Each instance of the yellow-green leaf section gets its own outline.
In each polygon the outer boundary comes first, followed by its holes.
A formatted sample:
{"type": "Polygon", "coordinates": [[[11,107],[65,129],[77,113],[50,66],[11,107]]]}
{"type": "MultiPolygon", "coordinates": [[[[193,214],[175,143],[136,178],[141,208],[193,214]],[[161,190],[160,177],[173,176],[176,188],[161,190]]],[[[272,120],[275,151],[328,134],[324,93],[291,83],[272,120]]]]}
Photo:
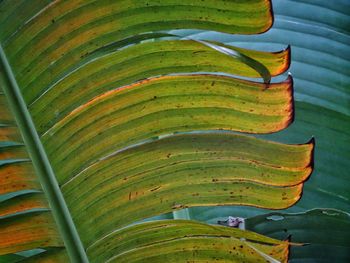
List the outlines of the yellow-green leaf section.
{"type": "Polygon", "coordinates": [[[87,168],[62,186],[62,190],[83,242],[87,246],[115,229],[131,224],[128,218],[134,222],[149,217],[187,207],[196,206],[227,205],[247,205],[265,208],[278,209],[289,207],[300,199],[303,183],[308,177],[312,170],[312,161],[313,141],[303,145],[285,145],[261,140],[246,136],[227,133],[211,133],[207,134],[193,134],[175,135],[124,150],[108,157],[87,168]]]}
{"type": "MultiPolygon", "coordinates": [[[[20,136],[19,136],[17,128],[12,126],[7,126],[6,124],[2,123],[0,126],[1,131],[0,134],[0,141],[4,142],[7,141],[20,141],[20,136]]],[[[2,109],[2,106],[1,107],[2,109]]]]}
{"type": "MultiPolygon", "coordinates": [[[[18,192],[16,191],[33,190],[37,191],[42,189],[41,188],[38,178],[36,178],[33,166],[27,153],[24,148],[22,139],[13,116],[10,111],[5,96],[2,92],[3,85],[2,78],[0,78],[0,153],[0,195],[3,195],[18,192]]],[[[6,201],[1,202],[1,206],[5,205],[6,201]]]]}
{"type": "MultiPolygon", "coordinates": [[[[184,41],[164,41],[143,43],[98,57],[94,60],[81,66],[77,69],[56,81],[55,73],[51,71],[45,71],[46,77],[34,79],[31,85],[29,79],[34,75],[27,76],[19,75],[17,80],[25,82],[21,86],[24,97],[29,104],[29,108],[39,133],[43,133],[55,123],[77,107],[85,103],[94,97],[106,91],[130,84],[139,80],[162,75],[178,73],[221,72],[249,77],[260,77],[259,73],[239,59],[219,52],[196,41],[182,40],[184,41]]],[[[281,74],[289,67],[290,59],[290,49],[274,53],[263,52],[231,47],[231,49],[259,62],[267,68],[272,76],[281,74]]]]}
{"type": "Polygon", "coordinates": [[[249,231],[225,227],[209,225],[193,221],[183,220],[162,220],[152,222],[139,224],[116,231],[94,243],[87,251],[92,263],[103,262],[195,262],[229,262],[262,262],[266,262],[266,259],[253,248],[258,247],[260,251],[281,262],[287,262],[289,242],[272,239],[249,231]]]}
{"type": "MultiPolygon", "coordinates": [[[[174,29],[191,28],[213,30],[230,33],[251,34],[259,33],[267,30],[272,25],[271,6],[270,0],[258,0],[246,2],[205,0],[201,1],[185,0],[180,3],[176,0],[120,0],[116,2],[102,0],[96,1],[55,1],[36,14],[37,6],[29,7],[27,12],[33,15],[22,26],[12,22],[16,17],[12,8],[5,9],[8,1],[3,1],[4,16],[8,32],[11,27],[11,32],[5,33],[1,32],[3,45],[10,62],[14,67],[16,76],[23,77],[27,81],[48,69],[53,73],[57,67],[79,61],[82,56],[104,46],[144,32],[174,29]]],[[[23,82],[18,80],[21,87],[23,82]]]]}
{"type": "Polygon", "coordinates": [[[30,193],[16,196],[10,199],[5,202],[0,202],[0,218],[14,214],[27,211],[40,209],[47,210],[49,206],[42,193],[34,192],[35,193],[30,193]]]}
{"type": "Polygon", "coordinates": [[[52,217],[49,212],[33,212],[17,216],[1,219],[0,234],[1,238],[0,247],[0,255],[38,248],[55,247],[62,247],[63,245],[62,241],[52,217]]]}
{"type": "Polygon", "coordinates": [[[30,189],[37,190],[41,189],[40,184],[38,180],[35,176],[35,173],[31,164],[29,163],[9,163],[0,167],[0,194],[5,194],[17,191],[25,190],[30,189]]]}
{"type": "MultiPolygon", "coordinates": [[[[23,190],[31,189],[36,190],[40,190],[41,188],[40,184],[38,180],[35,176],[35,173],[33,169],[32,164],[28,163],[18,163],[14,162],[10,164],[8,161],[8,164],[0,166],[0,194],[5,194],[23,190]]],[[[1,133],[1,127],[0,130],[1,133]]]]}
{"type": "Polygon", "coordinates": [[[293,119],[292,87],[290,78],[284,82],[276,84],[271,84],[269,89],[264,90],[262,84],[216,75],[185,75],[181,76],[168,76],[150,79],[104,93],[74,111],[55,125],[42,136],[42,141],[51,160],[51,164],[56,172],[57,180],[62,184],[92,163],[112,152],[146,139],[152,137],[181,131],[200,130],[230,130],[254,133],[266,133],[278,131],[288,126],[293,119]]]}
{"type": "MultiPolygon", "coordinates": [[[[218,51],[201,41],[187,40],[165,40],[166,34],[163,30],[191,28],[243,34],[251,34],[265,32],[272,24],[271,2],[267,0],[234,1],[214,0],[122,0],[118,1],[96,0],[55,1],[39,0],[2,0],[0,4],[0,40],[6,54],[1,53],[11,88],[17,92],[30,126],[34,130],[32,118],[46,150],[42,157],[48,155],[83,243],[93,253],[94,247],[105,239],[124,232],[120,228],[145,218],[190,206],[237,204],[277,209],[290,206],[300,198],[303,183],[310,175],[312,168],[313,141],[304,145],[283,145],[238,135],[222,133],[162,136],[186,131],[201,130],[226,130],[253,133],[268,133],[278,131],[288,126],[293,119],[292,81],[290,76],[286,81],[268,86],[221,75],[237,75],[247,77],[262,77],[267,84],[271,76],[282,74],[290,65],[290,49],[275,53],[260,52],[225,46],[238,56],[231,56],[218,51]],[[246,64],[238,55],[244,55],[251,63],[246,64]]],[[[174,221],[177,225],[168,232],[155,232],[145,223],[143,244],[138,244],[139,230],[123,236],[124,247],[112,247],[121,251],[102,260],[154,262],[193,260],[241,261],[245,259],[255,262],[266,261],[267,254],[281,261],[287,261],[288,243],[250,236],[248,232],[205,225],[198,228],[199,236],[191,236],[192,230],[197,229],[194,222],[174,221]],[[225,231],[238,234],[219,235],[225,231]],[[160,242],[149,243],[152,237],[160,242]]],[[[29,193],[12,199],[0,207],[5,218],[0,219],[0,231],[5,230],[6,240],[0,243],[5,254],[41,246],[51,247],[62,246],[49,212],[39,211],[46,209],[40,194],[29,193]],[[13,238],[18,230],[22,233],[16,243],[13,238]]],[[[5,193],[27,189],[34,174],[21,144],[9,145],[7,141],[0,154],[0,158],[7,158],[0,166],[6,178],[0,180],[0,188],[5,193]],[[16,156],[21,157],[13,161],[6,161],[16,156]]],[[[86,257],[74,231],[64,237],[72,260],[86,257]]],[[[50,249],[30,260],[36,262],[63,262],[67,260],[65,252],[50,249]]],[[[6,127],[0,138],[14,138],[8,111],[0,114],[6,127]]],[[[70,214],[64,210],[53,209],[65,217],[61,223],[69,224],[70,214]]],[[[57,184],[48,193],[61,197],[57,184]]],[[[44,159],[49,172],[52,166],[44,159]]]]}

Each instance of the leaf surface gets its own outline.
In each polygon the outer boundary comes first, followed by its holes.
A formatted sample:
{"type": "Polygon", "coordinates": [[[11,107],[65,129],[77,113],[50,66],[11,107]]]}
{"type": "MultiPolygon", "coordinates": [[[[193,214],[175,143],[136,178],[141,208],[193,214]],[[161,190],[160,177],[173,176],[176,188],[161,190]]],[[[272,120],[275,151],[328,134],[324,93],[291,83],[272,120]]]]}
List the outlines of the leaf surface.
{"type": "Polygon", "coordinates": [[[199,134],[175,135],[141,145],[119,152],[104,159],[89,167],[62,186],[62,190],[72,215],[81,234],[82,241],[88,245],[102,236],[113,230],[124,226],[130,223],[124,218],[131,218],[135,221],[186,207],[209,205],[247,205],[268,208],[283,208],[291,206],[300,198],[302,185],[312,171],[312,156],[313,142],[303,145],[285,145],[268,142],[241,135],[211,133],[199,134]]]}
{"type": "Polygon", "coordinates": [[[36,71],[45,69],[55,62],[53,67],[66,64],[68,60],[72,62],[77,62],[81,56],[95,49],[140,33],[179,28],[194,28],[215,30],[224,32],[252,34],[265,31],[271,26],[272,22],[270,1],[264,0],[250,1],[249,3],[205,0],[206,1],[191,1],[187,0],[180,3],[174,0],[156,1],[138,1],[124,0],[116,3],[106,1],[66,2],[55,2],[47,6],[40,12],[36,14],[37,7],[31,7],[27,12],[31,12],[35,19],[30,19],[22,26],[18,27],[17,23],[11,24],[11,19],[16,18],[10,14],[17,11],[5,11],[4,17],[9,16],[8,25],[12,30],[10,37],[2,40],[10,61],[18,71],[27,76],[36,77],[31,68],[35,65],[36,71]]]}
{"type": "Polygon", "coordinates": [[[156,78],[147,80],[102,94],[74,111],[42,136],[42,140],[50,159],[60,184],[65,182],[88,166],[111,153],[152,137],[182,131],[220,129],[257,133],[273,132],[284,128],[292,121],[293,115],[291,85],[291,80],[278,84],[274,84],[267,90],[263,90],[263,85],[227,77],[204,75],[195,75],[191,76],[173,76],[156,78]]]}
{"type": "MultiPolygon", "coordinates": [[[[145,1],[122,0],[117,3],[109,1],[57,1],[35,0],[36,5],[31,7],[24,1],[17,1],[11,6],[8,0],[0,1],[1,22],[7,26],[0,31],[2,62],[6,70],[6,98],[15,110],[17,105],[22,112],[14,111],[34,164],[44,185],[45,193],[51,204],[60,203],[52,208],[54,216],[69,233],[62,231],[72,261],[87,261],[79,239],[83,241],[85,249],[132,223],[185,207],[209,205],[245,205],[275,209],[289,207],[300,199],[304,182],[310,175],[313,168],[313,140],[304,145],[283,145],[226,132],[267,133],[279,131],[291,123],[294,115],[292,79],[269,85],[270,78],[288,70],[290,59],[290,48],[274,53],[263,52],[221,45],[229,54],[195,40],[180,40],[161,30],[191,28],[243,34],[263,33],[272,25],[271,2],[266,0],[235,1],[213,0],[194,1],[158,0],[145,1]],[[232,75],[248,78],[263,77],[265,84],[236,79],[232,75]],[[78,230],[79,238],[71,228],[71,215],[78,230]],[[193,133],[175,135],[189,130],[193,133]],[[212,130],[227,130],[221,133],[212,130]],[[70,210],[65,210],[66,201],[70,210]]],[[[153,261],[205,260],[214,259],[224,261],[233,259],[231,253],[236,254],[237,260],[266,261],[287,260],[289,243],[256,236],[264,242],[239,239],[251,234],[238,231],[239,237],[206,236],[213,229],[213,233],[223,229],[203,224],[204,236],[190,236],[180,229],[186,229],[190,234],[195,222],[184,221],[173,229],[174,240],[165,240],[167,233],[155,236],[162,242],[138,246],[135,242],[123,252],[107,259],[113,261],[153,261]],[[157,256],[160,247],[164,252],[157,256]]],[[[23,231],[16,249],[33,249],[39,246],[62,247],[55,225],[40,198],[41,194],[29,193],[6,200],[2,207],[2,225],[9,236],[3,244],[5,253],[16,253],[9,246],[16,231],[23,231]],[[42,225],[51,233],[39,230],[42,225]]],[[[29,162],[22,145],[10,145],[6,142],[0,155],[6,158],[2,166],[16,164],[10,172],[28,181],[18,166],[29,162]]],[[[65,252],[60,249],[48,249],[28,260],[38,262],[63,261],[67,259],[65,252]]],[[[9,111],[3,112],[4,127],[12,125],[9,111]]],[[[132,242],[137,233],[132,233],[124,238],[126,243],[132,242]]],[[[6,129],[1,138],[12,138],[11,130],[6,129]]],[[[6,180],[2,183],[6,192],[13,185],[6,180]]],[[[151,237],[153,233],[147,232],[142,242],[151,237]]],[[[23,190],[17,184],[14,191],[23,190]]]]}
{"type": "Polygon", "coordinates": [[[0,234],[1,238],[0,245],[0,260],[4,260],[10,262],[22,258],[13,253],[40,248],[45,249],[49,247],[64,247],[62,240],[59,233],[55,222],[49,209],[49,205],[44,194],[42,192],[43,190],[33,164],[24,143],[16,120],[9,106],[8,97],[5,96],[8,83],[5,76],[5,66],[1,60],[0,69],[0,110],[1,114],[0,119],[0,234]]]}
{"type": "Polygon", "coordinates": [[[280,241],[262,236],[248,231],[217,226],[213,226],[197,222],[184,220],[162,220],[147,223],[143,223],[122,229],[113,233],[98,241],[88,248],[88,254],[95,259],[91,262],[164,262],[165,259],[170,262],[180,262],[184,260],[189,260],[193,262],[211,261],[224,262],[230,257],[230,262],[254,261],[255,262],[267,262],[264,258],[251,247],[258,246],[265,253],[278,259],[282,262],[287,262],[289,242],[284,241],[280,241]]]}
{"type": "Polygon", "coordinates": [[[25,212],[25,211],[41,209],[46,210],[48,209],[48,205],[46,200],[42,193],[37,193],[33,193],[25,194],[16,196],[10,199],[5,202],[0,203],[0,218],[15,214],[21,212],[25,212]]]}
{"type": "Polygon", "coordinates": [[[0,233],[2,240],[0,244],[0,255],[12,253],[20,251],[33,249],[39,247],[62,247],[63,245],[61,239],[51,215],[47,212],[40,212],[38,213],[28,213],[24,215],[19,215],[12,218],[1,219],[0,233]]]}
{"type": "MultiPolygon", "coordinates": [[[[80,66],[77,70],[73,71],[58,79],[50,72],[46,71],[48,78],[34,81],[34,86],[28,86],[22,85],[22,91],[27,101],[35,123],[40,134],[44,133],[56,122],[60,120],[76,108],[92,99],[96,96],[110,90],[135,83],[141,80],[164,75],[173,74],[207,72],[222,73],[252,77],[259,77],[260,73],[239,59],[219,52],[198,42],[189,40],[173,41],[164,41],[143,43],[104,55],[100,55],[90,62],[80,66]]],[[[270,74],[274,76],[285,72],[289,66],[290,48],[277,53],[259,52],[245,49],[229,47],[234,51],[262,64],[269,70],[270,74]]],[[[22,77],[28,84],[28,78],[22,77]]]]}

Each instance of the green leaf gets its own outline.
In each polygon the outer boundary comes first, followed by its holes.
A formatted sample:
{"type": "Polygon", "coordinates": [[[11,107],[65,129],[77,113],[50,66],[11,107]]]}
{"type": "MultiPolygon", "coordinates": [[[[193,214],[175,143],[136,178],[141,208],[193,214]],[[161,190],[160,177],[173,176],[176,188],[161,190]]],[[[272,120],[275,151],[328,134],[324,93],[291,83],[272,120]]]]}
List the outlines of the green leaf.
{"type": "MultiPolygon", "coordinates": [[[[19,251],[23,250],[34,249],[40,246],[44,247],[49,246],[63,247],[60,234],[62,234],[68,247],[69,252],[80,260],[84,258],[84,254],[81,254],[81,244],[76,234],[76,231],[66,207],[60,191],[57,188],[57,183],[52,175],[52,171],[35,130],[29,114],[27,111],[19,91],[17,84],[2,48],[0,47],[0,87],[7,99],[8,105],[3,104],[4,107],[9,107],[15,116],[17,122],[11,121],[12,125],[17,124],[29,152],[30,159],[34,162],[29,167],[30,174],[23,170],[20,170],[20,174],[17,173],[17,167],[11,167],[11,165],[23,162],[29,162],[29,158],[25,159],[13,159],[3,159],[5,165],[0,165],[0,172],[3,178],[4,192],[13,195],[19,195],[23,193],[17,190],[26,190],[26,192],[32,192],[31,186],[23,182],[30,180],[39,180],[44,191],[51,207],[53,208],[52,213],[59,224],[60,235],[57,230],[56,225],[53,221],[51,213],[47,213],[40,211],[36,217],[29,217],[32,213],[25,213],[22,215],[12,216],[26,210],[31,210],[26,197],[21,200],[25,202],[14,203],[5,196],[4,200],[5,214],[14,219],[5,218],[1,219],[0,231],[4,233],[4,240],[1,244],[0,255],[19,251]],[[13,182],[14,177],[19,177],[19,181],[13,182]],[[37,177],[33,177],[33,166],[37,177]],[[14,234],[19,231],[19,238],[14,234]],[[12,190],[8,188],[12,186],[12,190]],[[28,217],[24,219],[20,217],[28,217]]],[[[9,110],[6,111],[9,115],[8,119],[14,119],[9,110]]],[[[46,207],[42,202],[40,208],[46,207]]],[[[20,137],[18,131],[16,138],[20,137]]]]}
{"type": "MultiPolygon", "coordinates": [[[[84,64],[74,71],[56,81],[56,76],[50,71],[46,71],[47,79],[36,79],[33,86],[21,86],[22,91],[26,100],[40,134],[44,132],[74,109],[82,104],[87,102],[101,93],[145,79],[157,76],[177,73],[222,72],[229,74],[253,77],[260,77],[259,73],[241,60],[221,53],[196,41],[185,40],[181,41],[165,41],[141,43],[122,50],[102,55],[89,63],[84,64]]],[[[232,50],[252,59],[257,60],[267,68],[273,76],[280,74],[289,67],[289,49],[276,53],[261,52],[231,47],[232,50]]],[[[24,76],[19,76],[18,79],[29,80],[24,76]]]]}
{"type": "MultiPolygon", "coordinates": [[[[49,206],[45,198],[42,193],[37,191],[43,191],[36,176],[28,154],[24,146],[13,116],[10,111],[4,94],[0,94],[1,105],[0,128],[0,195],[1,199],[0,206],[0,234],[1,238],[0,247],[0,261],[5,262],[14,262],[23,257],[11,254],[16,252],[33,249],[39,247],[45,248],[53,246],[62,248],[63,244],[57,230],[51,214],[48,212],[49,206]]],[[[4,88],[5,82],[0,82],[0,90],[4,88]]]]}
{"type": "Polygon", "coordinates": [[[253,249],[257,246],[263,253],[268,254],[280,260],[280,262],[287,262],[289,242],[284,241],[280,241],[262,236],[252,232],[218,226],[214,226],[192,221],[182,220],[162,220],[139,224],[116,231],[93,244],[87,250],[89,257],[95,259],[90,262],[164,262],[164,260],[171,262],[182,262],[185,260],[215,262],[213,261],[224,262],[228,258],[233,262],[251,261],[256,262],[266,262],[266,259],[253,249]]]}
{"type": "Polygon", "coordinates": [[[0,263],[13,263],[21,261],[24,257],[19,255],[13,254],[6,254],[8,255],[4,255],[0,256],[0,263]]]}
{"type": "Polygon", "coordinates": [[[0,219],[4,217],[11,216],[15,214],[20,213],[26,212],[32,210],[46,210],[48,209],[48,205],[46,200],[42,193],[35,192],[31,192],[31,193],[24,194],[16,196],[10,199],[5,202],[0,203],[0,219]]]}
{"type": "MultiPolygon", "coordinates": [[[[9,55],[10,61],[14,63],[14,67],[23,69],[30,68],[33,63],[40,62],[35,66],[39,69],[43,65],[47,66],[54,60],[61,57],[65,60],[75,60],[85,53],[113,42],[124,39],[131,35],[147,32],[178,28],[195,28],[208,29],[231,33],[248,33],[252,34],[265,31],[272,25],[271,9],[270,2],[265,0],[250,1],[249,3],[229,2],[221,0],[219,2],[211,0],[193,2],[189,0],[182,1],[180,5],[177,0],[167,0],[160,2],[155,0],[149,1],[136,1],[126,0],[116,3],[104,1],[90,1],[82,3],[78,2],[55,2],[43,12],[38,13],[35,19],[31,19],[23,26],[18,27],[16,23],[12,24],[11,18],[15,19],[10,9],[5,13],[4,18],[10,17],[7,24],[12,30],[12,34],[6,39],[2,38],[2,42],[5,43],[5,49],[9,55]],[[69,23],[71,27],[60,27],[69,23]]],[[[37,7],[33,5],[27,12],[35,15],[37,7]]]]}
{"type": "Polygon", "coordinates": [[[287,261],[290,242],[278,241],[248,232],[187,221],[174,220],[145,223],[130,227],[135,222],[185,207],[208,205],[247,205],[273,209],[287,208],[299,200],[304,182],[312,173],[314,141],[300,145],[278,144],[228,132],[265,133],[276,132],[288,126],[294,118],[292,79],[269,85],[270,78],[286,71],[290,61],[290,48],[274,53],[255,51],[194,40],[181,40],[162,30],[190,28],[242,34],[262,33],[270,27],[273,19],[270,0],[235,1],[213,0],[194,1],[160,0],[82,1],[37,1],[31,6],[26,1],[16,0],[12,6],[9,0],[0,1],[1,23],[6,26],[0,28],[1,54],[1,100],[4,132],[0,134],[4,141],[1,147],[1,174],[10,173],[0,184],[6,196],[2,196],[0,226],[5,238],[0,242],[1,254],[7,254],[43,247],[45,251],[25,260],[29,262],[67,262],[67,258],[61,238],[72,262],[84,262],[101,260],[92,254],[88,260],[85,250],[94,251],[93,247],[112,237],[123,238],[124,246],[115,247],[105,260],[162,262],[166,261],[209,260],[271,262],[287,261]],[[24,144],[10,142],[9,138],[20,138],[6,127],[17,124],[24,144]],[[248,78],[262,77],[265,83],[237,79],[232,75],[248,78]],[[27,183],[35,177],[39,178],[43,193],[37,193],[41,186],[27,183]],[[168,225],[154,232],[164,222],[168,225]],[[17,178],[21,179],[20,184],[13,183],[17,178]],[[52,210],[48,210],[45,196],[52,210]]]}
{"type": "MultiPolygon", "coordinates": [[[[237,58],[260,74],[263,79],[265,84],[267,89],[269,84],[271,80],[271,75],[269,69],[264,65],[258,61],[253,59],[252,58],[241,53],[229,46],[222,45],[221,43],[216,43],[212,41],[208,41],[196,40],[201,43],[202,43],[207,46],[222,53],[232,57],[237,58]]],[[[289,47],[286,49],[289,50],[289,47]]],[[[289,62],[289,58],[288,56],[288,60],[289,62]]]]}
{"type": "Polygon", "coordinates": [[[63,244],[51,215],[47,212],[34,212],[30,213],[27,213],[23,215],[18,215],[11,218],[1,219],[1,224],[0,233],[3,241],[0,244],[0,255],[1,255],[42,247],[62,247],[63,244]]]}
{"type": "Polygon", "coordinates": [[[104,93],[76,109],[59,122],[58,122],[42,136],[42,140],[57,176],[58,182],[62,184],[93,163],[118,150],[151,137],[182,131],[220,129],[239,131],[253,133],[264,133],[278,131],[289,125],[293,117],[291,80],[278,84],[273,84],[268,90],[264,90],[262,84],[254,83],[221,76],[201,75],[190,75],[188,76],[171,76],[149,79],[127,86],[104,93]],[[65,163],[63,168],[61,162],[65,163]]]}
{"type": "Polygon", "coordinates": [[[76,224],[82,240],[84,244],[89,245],[95,240],[113,230],[131,223],[126,218],[135,221],[185,207],[209,205],[248,205],[269,208],[283,208],[291,206],[300,198],[302,185],[311,173],[313,143],[295,146],[272,143],[241,135],[211,133],[205,134],[176,135],[128,149],[106,158],[89,167],[62,186],[62,190],[76,224]]]}

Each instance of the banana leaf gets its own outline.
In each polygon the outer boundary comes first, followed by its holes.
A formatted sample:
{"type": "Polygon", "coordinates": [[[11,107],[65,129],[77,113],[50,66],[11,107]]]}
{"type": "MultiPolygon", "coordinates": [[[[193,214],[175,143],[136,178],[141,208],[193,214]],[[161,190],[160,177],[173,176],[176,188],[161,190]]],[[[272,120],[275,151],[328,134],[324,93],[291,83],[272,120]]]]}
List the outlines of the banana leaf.
{"type": "Polygon", "coordinates": [[[0,259],[24,257],[23,262],[86,262],[113,262],[216,261],[287,262],[291,243],[287,240],[276,240],[250,232],[198,223],[193,221],[172,220],[135,223],[179,209],[196,206],[244,205],[272,209],[282,209],[292,206],[301,198],[303,186],[313,170],[314,139],[302,144],[285,144],[259,139],[238,133],[264,134],[280,131],[293,123],[295,110],[292,76],[270,84],[271,77],[285,73],[290,63],[290,48],[284,48],[276,52],[259,51],[226,45],[217,41],[182,39],[165,31],[180,29],[214,30],[222,33],[251,35],[265,32],[272,26],[273,18],[271,2],[266,0],[226,1],[125,0],[117,1],[22,1],[2,0],[0,4],[0,54],[1,122],[0,135],[2,139],[0,168],[1,180],[0,232],[3,238],[0,242],[0,259]],[[31,256],[32,249],[42,249],[31,256]],[[248,78],[263,78],[254,82],[248,78]]]}

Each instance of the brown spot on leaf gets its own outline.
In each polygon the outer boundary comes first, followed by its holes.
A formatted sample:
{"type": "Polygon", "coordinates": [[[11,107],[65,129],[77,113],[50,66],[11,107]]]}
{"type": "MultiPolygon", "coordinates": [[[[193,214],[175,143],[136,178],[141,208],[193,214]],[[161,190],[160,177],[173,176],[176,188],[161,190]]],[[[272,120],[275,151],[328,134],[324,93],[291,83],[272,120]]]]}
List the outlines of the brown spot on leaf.
{"type": "Polygon", "coordinates": [[[161,186],[157,186],[159,187],[156,187],[150,190],[152,192],[157,190],[161,188],[161,186]]]}

